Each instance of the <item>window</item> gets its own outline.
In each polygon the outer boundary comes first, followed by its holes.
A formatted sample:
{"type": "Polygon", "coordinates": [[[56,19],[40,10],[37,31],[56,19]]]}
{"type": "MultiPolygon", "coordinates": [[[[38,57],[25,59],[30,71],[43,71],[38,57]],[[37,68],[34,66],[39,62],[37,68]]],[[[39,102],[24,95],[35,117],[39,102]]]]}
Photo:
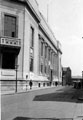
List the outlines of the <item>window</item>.
{"type": "Polygon", "coordinates": [[[41,42],[41,56],[43,56],[43,42],[41,42]]]}
{"type": "Polygon", "coordinates": [[[31,34],[31,36],[30,43],[31,41],[30,46],[30,71],[33,72],[33,68],[34,56],[34,49],[33,51],[34,45],[34,31],[33,27],[30,28],[31,32],[30,30],[31,34]]]}
{"type": "Polygon", "coordinates": [[[41,73],[43,73],[43,65],[41,63],[41,73]]]}
{"type": "Polygon", "coordinates": [[[31,27],[31,48],[35,47],[34,46],[34,29],[35,28],[31,27]]]}
{"type": "Polygon", "coordinates": [[[52,51],[51,53],[51,65],[52,63],[52,51]]]}
{"type": "Polygon", "coordinates": [[[45,64],[45,75],[47,71],[46,69],[47,69],[46,65],[45,64]]]}
{"type": "Polygon", "coordinates": [[[45,46],[45,59],[47,56],[47,46],[45,46]]]}
{"type": "Polygon", "coordinates": [[[15,61],[16,57],[14,53],[8,52],[4,52],[2,55],[2,68],[5,69],[15,69],[15,61]]]}
{"type": "Polygon", "coordinates": [[[52,52],[52,64],[53,66],[53,62],[54,56],[53,57],[54,54],[52,52]]]}
{"type": "Polygon", "coordinates": [[[16,17],[8,15],[4,15],[4,36],[15,37],[17,37],[17,22],[16,24],[17,20],[16,17]]]}
{"type": "Polygon", "coordinates": [[[33,58],[30,58],[30,71],[33,72],[33,58]]]}
{"type": "Polygon", "coordinates": [[[53,67],[54,65],[54,61],[55,57],[53,53],[53,67]]]}
{"type": "Polygon", "coordinates": [[[50,60],[50,48],[48,51],[48,60],[50,60]]]}

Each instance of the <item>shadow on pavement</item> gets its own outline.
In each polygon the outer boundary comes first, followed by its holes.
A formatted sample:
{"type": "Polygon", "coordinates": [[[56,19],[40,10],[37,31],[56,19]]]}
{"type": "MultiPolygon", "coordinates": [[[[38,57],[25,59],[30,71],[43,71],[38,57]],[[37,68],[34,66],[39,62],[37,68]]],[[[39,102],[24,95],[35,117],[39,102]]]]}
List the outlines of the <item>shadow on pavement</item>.
{"type": "Polygon", "coordinates": [[[74,120],[71,118],[59,118],[61,119],[53,118],[34,118],[22,117],[17,117],[12,120],[74,120]]]}
{"type": "Polygon", "coordinates": [[[76,89],[71,88],[73,89],[70,90],[62,89],[55,91],[57,92],[45,94],[35,96],[33,100],[34,101],[51,101],[64,102],[70,102],[79,103],[83,103],[83,101],[78,100],[78,99],[80,95],[80,90],[76,89]]]}

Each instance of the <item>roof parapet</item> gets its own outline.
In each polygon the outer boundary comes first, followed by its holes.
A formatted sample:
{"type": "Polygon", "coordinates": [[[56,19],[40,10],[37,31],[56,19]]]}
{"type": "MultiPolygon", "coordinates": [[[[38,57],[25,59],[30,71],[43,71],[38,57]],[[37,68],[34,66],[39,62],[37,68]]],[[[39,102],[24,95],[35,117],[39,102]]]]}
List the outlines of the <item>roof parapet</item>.
{"type": "Polygon", "coordinates": [[[55,37],[53,32],[49,26],[41,12],[40,11],[41,19],[40,26],[41,26],[43,30],[47,35],[50,40],[51,40],[52,44],[54,44],[54,45],[56,48],[57,50],[57,41],[55,37]]]}
{"type": "MultiPolygon", "coordinates": [[[[38,6],[38,4],[36,0],[18,0],[16,1],[22,2],[29,6],[31,10],[35,16],[38,22],[40,22],[40,16],[38,6]]],[[[12,0],[14,1],[16,0],[12,0]]]]}
{"type": "Polygon", "coordinates": [[[57,39],[57,46],[58,50],[62,55],[62,49],[61,44],[57,39]]]}

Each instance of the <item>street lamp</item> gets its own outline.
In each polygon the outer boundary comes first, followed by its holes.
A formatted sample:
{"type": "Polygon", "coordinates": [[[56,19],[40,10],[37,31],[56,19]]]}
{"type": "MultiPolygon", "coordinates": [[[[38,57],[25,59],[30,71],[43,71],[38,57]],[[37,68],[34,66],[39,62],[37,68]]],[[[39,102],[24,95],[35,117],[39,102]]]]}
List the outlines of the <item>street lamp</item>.
{"type": "Polygon", "coordinates": [[[16,63],[15,67],[16,75],[16,87],[15,92],[17,92],[17,75],[18,69],[18,65],[16,63]]]}

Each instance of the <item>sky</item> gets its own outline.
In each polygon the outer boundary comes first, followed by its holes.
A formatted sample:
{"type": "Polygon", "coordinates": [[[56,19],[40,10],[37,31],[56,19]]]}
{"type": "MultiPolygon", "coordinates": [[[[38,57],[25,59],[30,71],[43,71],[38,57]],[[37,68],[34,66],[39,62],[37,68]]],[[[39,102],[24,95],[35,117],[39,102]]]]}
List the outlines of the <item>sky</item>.
{"type": "Polygon", "coordinates": [[[59,40],[62,46],[62,66],[65,67],[70,67],[72,71],[72,76],[77,76],[82,75],[83,67],[83,35],[83,0],[37,0],[37,1],[39,5],[39,10],[41,11],[47,21],[47,3],[48,5],[48,23],[50,27],[54,33],[55,36],[57,40],[59,40]]]}

